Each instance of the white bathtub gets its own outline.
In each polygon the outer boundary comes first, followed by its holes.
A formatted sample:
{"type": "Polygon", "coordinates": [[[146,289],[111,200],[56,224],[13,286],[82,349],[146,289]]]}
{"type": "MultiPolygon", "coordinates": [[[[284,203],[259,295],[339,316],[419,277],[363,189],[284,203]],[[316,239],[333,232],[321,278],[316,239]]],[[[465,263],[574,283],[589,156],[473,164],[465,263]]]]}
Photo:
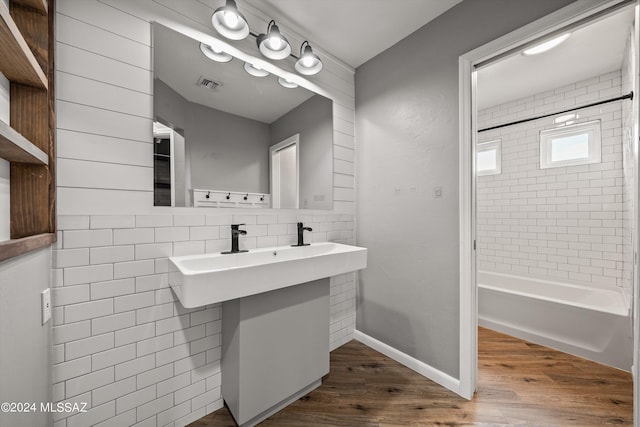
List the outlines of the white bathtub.
{"type": "Polygon", "coordinates": [[[596,288],[483,271],[479,271],[477,275],[478,293],[478,317],[479,325],[604,364],[630,371],[633,359],[632,348],[632,336],[629,299],[619,287],[596,288]]]}

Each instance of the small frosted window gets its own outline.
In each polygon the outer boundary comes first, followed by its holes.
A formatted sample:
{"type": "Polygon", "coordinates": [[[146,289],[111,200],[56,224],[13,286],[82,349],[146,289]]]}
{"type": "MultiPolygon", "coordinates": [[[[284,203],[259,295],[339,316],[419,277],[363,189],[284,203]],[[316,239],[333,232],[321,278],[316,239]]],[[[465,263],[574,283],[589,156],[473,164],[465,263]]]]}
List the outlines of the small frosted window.
{"type": "Polygon", "coordinates": [[[601,161],[600,121],[594,121],[555,129],[542,131],[540,138],[540,154],[541,168],[546,168],[596,163],[601,161]]]}
{"type": "Polygon", "coordinates": [[[501,173],[501,144],[500,140],[496,140],[478,144],[476,155],[476,167],[477,175],[481,176],[484,175],[492,175],[501,173]]]}
{"type": "Polygon", "coordinates": [[[477,166],[479,171],[495,170],[497,166],[497,158],[496,160],[497,150],[494,149],[478,152],[478,164],[477,166]]]}
{"type": "Polygon", "coordinates": [[[566,137],[555,138],[551,140],[551,158],[552,162],[564,161],[582,159],[587,159],[589,156],[589,137],[588,133],[581,133],[583,134],[573,135],[566,137]]]}

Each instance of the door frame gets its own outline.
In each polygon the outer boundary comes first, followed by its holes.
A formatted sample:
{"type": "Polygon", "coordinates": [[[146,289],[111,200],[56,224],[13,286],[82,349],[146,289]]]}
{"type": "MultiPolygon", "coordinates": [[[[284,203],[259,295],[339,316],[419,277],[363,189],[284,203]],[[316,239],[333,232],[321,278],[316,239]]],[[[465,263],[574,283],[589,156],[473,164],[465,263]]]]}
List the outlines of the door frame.
{"type": "MultiPolygon", "coordinates": [[[[279,193],[276,198],[274,182],[276,180],[274,175],[276,166],[279,168],[279,160],[274,163],[274,157],[276,153],[290,146],[295,145],[296,147],[296,205],[295,209],[299,209],[300,189],[300,151],[299,134],[297,133],[289,137],[284,140],[269,147],[270,183],[270,187],[272,206],[274,209],[277,202],[279,209],[280,205],[279,193]]],[[[277,180],[279,184],[279,176],[277,180]]]]}
{"type": "MultiPolygon", "coordinates": [[[[459,395],[471,400],[477,385],[478,354],[477,345],[477,292],[475,272],[475,235],[476,229],[475,216],[476,186],[474,166],[477,139],[476,68],[520,50],[542,38],[561,33],[563,29],[608,13],[620,7],[632,4],[636,4],[636,32],[639,25],[637,21],[639,0],[586,0],[579,2],[575,2],[510,33],[475,49],[459,57],[459,228],[460,238],[459,261],[459,319],[460,355],[459,359],[460,379],[459,395]]],[[[638,414],[640,387],[635,380],[638,369],[638,339],[640,320],[635,315],[633,327],[635,339],[634,344],[634,420],[638,423],[638,414]]],[[[638,278],[634,275],[634,309],[638,307],[638,278]]],[[[636,189],[637,191],[638,165],[636,158],[636,189]]],[[[638,229],[638,219],[636,215],[634,230],[638,229]]],[[[634,203],[637,207],[638,195],[636,190],[634,203]]],[[[635,94],[638,85],[636,76],[635,94]]]]}

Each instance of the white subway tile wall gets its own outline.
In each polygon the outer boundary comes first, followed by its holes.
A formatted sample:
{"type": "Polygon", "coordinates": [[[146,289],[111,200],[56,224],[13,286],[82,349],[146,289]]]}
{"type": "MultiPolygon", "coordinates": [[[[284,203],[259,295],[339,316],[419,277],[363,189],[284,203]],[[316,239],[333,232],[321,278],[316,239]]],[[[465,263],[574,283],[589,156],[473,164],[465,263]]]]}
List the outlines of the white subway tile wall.
{"type": "MultiPolygon", "coordinates": [[[[183,425],[223,406],[220,393],[221,325],[221,305],[211,305],[197,309],[184,309],[170,288],[166,268],[167,257],[179,253],[184,244],[206,243],[190,249],[188,253],[205,253],[206,247],[229,248],[228,228],[231,223],[265,224],[247,226],[248,235],[240,240],[241,248],[262,247],[252,234],[272,234],[276,241],[286,244],[296,241],[296,221],[302,221],[315,230],[306,237],[310,241],[332,241],[353,243],[353,215],[341,214],[301,215],[283,214],[230,215],[208,213],[200,215],[136,215],[61,217],[62,244],[53,253],[54,276],[60,276],[53,291],[53,306],[57,313],[54,320],[53,335],[55,359],[53,378],[56,401],[86,402],[91,411],[81,414],[56,413],[56,427],[88,425],[103,422],[107,425],[183,425]],[[125,245],[117,245],[117,236],[149,236],[138,243],[134,237],[125,245]]],[[[355,275],[351,273],[330,278],[330,348],[334,349],[352,339],[355,325],[355,275]]]]}
{"type": "MultiPolygon", "coordinates": [[[[561,280],[596,286],[612,285],[630,288],[630,266],[624,263],[625,245],[631,243],[625,237],[624,222],[626,206],[624,202],[625,176],[623,172],[622,111],[625,100],[578,111],[577,122],[600,120],[602,135],[602,162],[596,164],[540,169],[539,135],[542,130],[556,127],[552,117],[480,133],[479,141],[502,139],[502,174],[477,177],[477,269],[527,275],[544,279],[561,280]]],[[[549,113],[621,95],[621,71],[616,71],[484,110],[479,113],[479,129],[541,114],[549,113]]]]}
{"type": "MultiPolygon", "coordinates": [[[[79,425],[181,427],[220,407],[220,342],[221,320],[220,305],[185,311],[167,284],[168,256],[222,251],[230,248],[230,223],[246,223],[249,234],[240,241],[246,249],[295,243],[295,222],[301,221],[315,229],[305,237],[310,241],[341,241],[354,244],[354,119],[355,101],[354,70],[327,57],[324,72],[315,77],[309,87],[333,100],[334,132],[334,211],[301,214],[264,210],[260,214],[206,209],[165,211],[154,216],[152,182],[152,119],[151,22],[216,35],[209,22],[215,5],[204,2],[160,2],[149,0],[60,0],[56,1],[57,142],[58,169],[57,186],[58,242],[54,245],[52,270],[54,339],[54,400],[87,402],[91,410],[83,415],[56,414],[55,427],[67,427],[79,425]]],[[[332,349],[352,339],[355,322],[355,274],[349,274],[331,278],[330,340],[332,349]]],[[[270,18],[251,9],[243,11],[252,22],[266,24],[270,18]]],[[[305,39],[291,31],[286,36],[297,46],[305,39]]]]}

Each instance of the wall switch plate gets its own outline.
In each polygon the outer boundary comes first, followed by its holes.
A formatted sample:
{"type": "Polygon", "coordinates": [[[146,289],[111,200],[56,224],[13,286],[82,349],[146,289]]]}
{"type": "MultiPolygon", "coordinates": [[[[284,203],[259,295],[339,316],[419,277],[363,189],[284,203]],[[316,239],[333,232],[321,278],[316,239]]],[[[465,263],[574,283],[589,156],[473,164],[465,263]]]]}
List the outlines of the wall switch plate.
{"type": "Polygon", "coordinates": [[[50,290],[48,287],[47,289],[41,292],[42,322],[43,325],[47,323],[50,320],[52,313],[51,303],[50,290]]]}
{"type": "Polygon", "coordinates": [[[433,192],[434,198],[442,198],[442,187],[433,187],[433,192]]]}

